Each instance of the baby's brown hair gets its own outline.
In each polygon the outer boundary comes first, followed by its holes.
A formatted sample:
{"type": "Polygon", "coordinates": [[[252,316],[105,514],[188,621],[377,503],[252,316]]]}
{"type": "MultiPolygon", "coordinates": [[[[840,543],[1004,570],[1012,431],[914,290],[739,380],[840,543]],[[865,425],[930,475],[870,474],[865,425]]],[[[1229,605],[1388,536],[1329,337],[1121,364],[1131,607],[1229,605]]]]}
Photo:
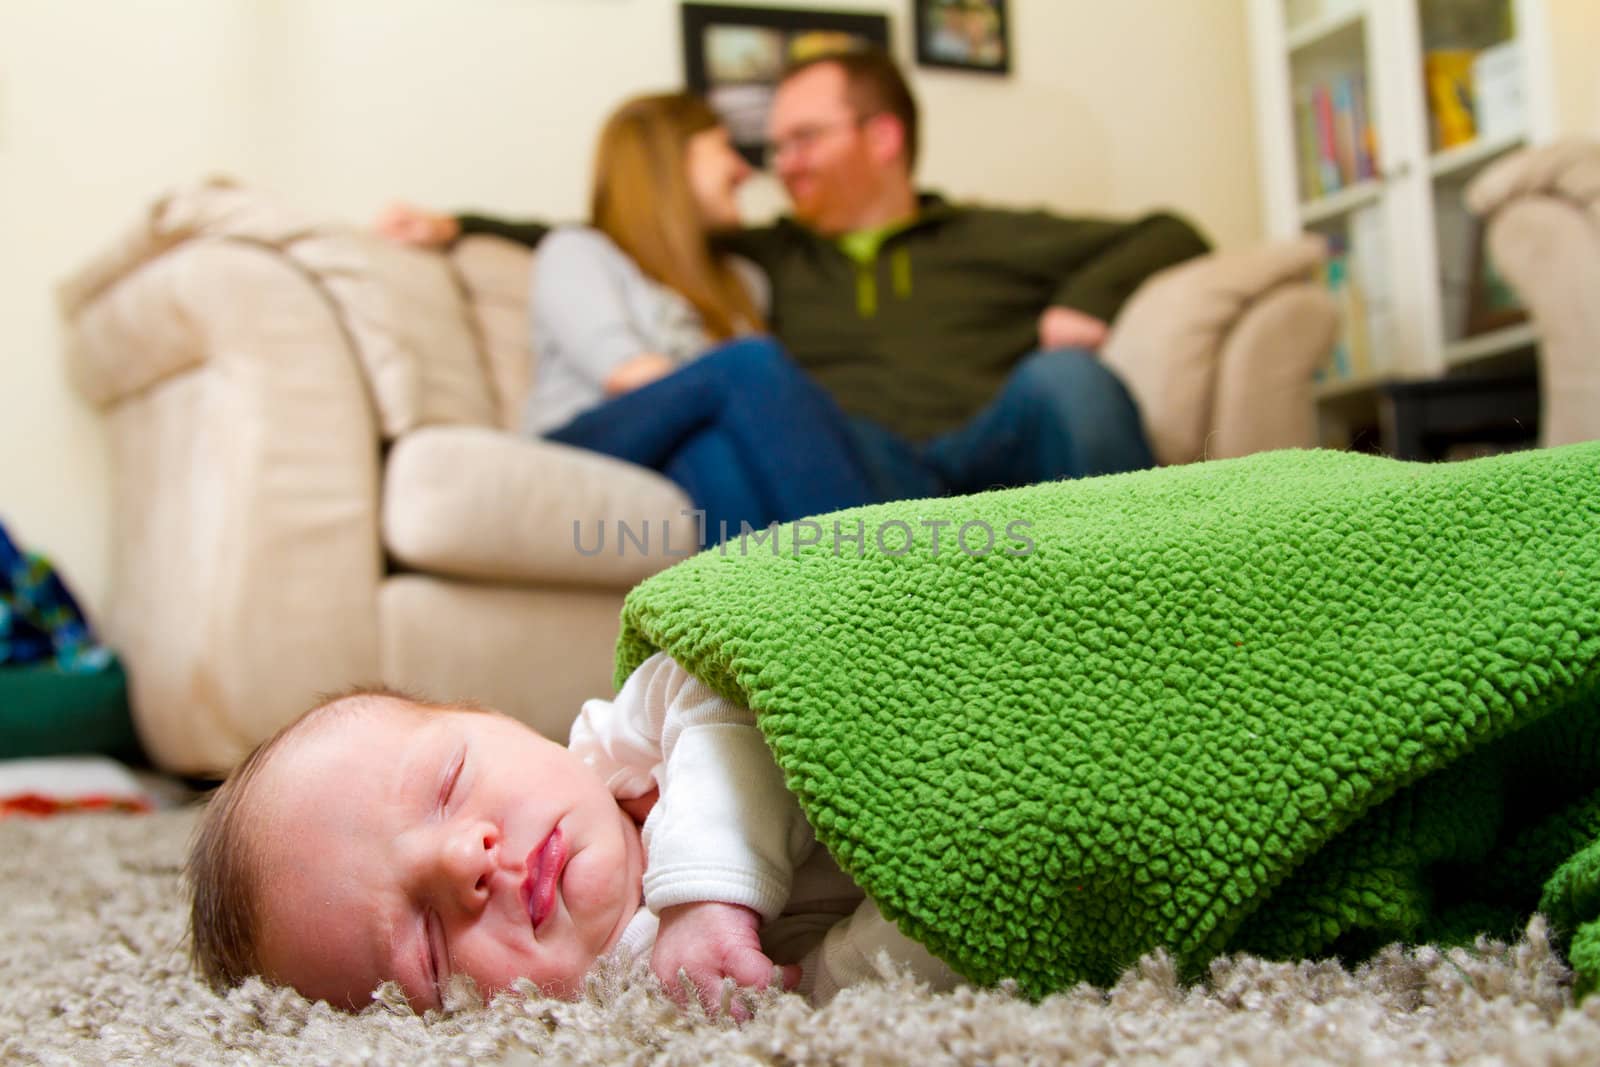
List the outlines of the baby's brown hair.
{"type": "Polygon", "coordinates": [[[482,712],[486,709],[471,703],[436,703],[385,687],[360,687],[322,700],[253,749],[230,773],[212,795],[191,842],[185,870],[190,892],[190,945],[192,962],[206,981],[220,991],[262,971],[258,940],[260,867],[252,838],[251,822],[255,787],[263,769],[295,738],[338,717],[368,709],[386,700],[430,711],[482,712]]]}

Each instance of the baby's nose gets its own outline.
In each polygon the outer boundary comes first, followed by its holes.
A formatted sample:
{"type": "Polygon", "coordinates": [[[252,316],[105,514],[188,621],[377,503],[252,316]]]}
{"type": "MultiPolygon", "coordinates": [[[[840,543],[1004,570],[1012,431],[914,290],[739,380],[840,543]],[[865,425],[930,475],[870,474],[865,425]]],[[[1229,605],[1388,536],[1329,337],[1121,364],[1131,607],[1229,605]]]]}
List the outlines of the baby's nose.
{"type": "Polygon", "coordinates": [[[485,823],[455,828],[444,835],[437,855],[436,874],[444,892],[465,910],[475,911],[487,901],[491,888],[491,879],[496,866],[499,840],[495,828],[485,823]]]}

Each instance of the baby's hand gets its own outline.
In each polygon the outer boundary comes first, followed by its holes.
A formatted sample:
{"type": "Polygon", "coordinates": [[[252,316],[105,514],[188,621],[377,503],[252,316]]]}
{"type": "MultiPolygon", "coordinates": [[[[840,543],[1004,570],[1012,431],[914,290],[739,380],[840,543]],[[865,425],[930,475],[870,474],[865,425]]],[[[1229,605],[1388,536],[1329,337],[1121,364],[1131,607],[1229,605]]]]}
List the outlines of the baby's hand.
{"type": "MultiPolygon", "coordinates": [[[[671,997],[682,1007],[686,996],[678,971],[685,971],[706,1012],[715,1014],[720,1007],[722,978],[731,978],[738,987],[764,989],[771,983],[774,964],[761,949],[758,933],[760,918],[756,912],[743,906],[714,902],[697,902],[670,907],[662,910],[651,966],[671,997]]],[[[801,968],[794,965],[783,967],[783,988],[792,990],[801,978],[801,968]]],[[[731,1002],[730,1011],[736,1020],[745,1021],[750,1012],[736,999],[731,1002]]]]}

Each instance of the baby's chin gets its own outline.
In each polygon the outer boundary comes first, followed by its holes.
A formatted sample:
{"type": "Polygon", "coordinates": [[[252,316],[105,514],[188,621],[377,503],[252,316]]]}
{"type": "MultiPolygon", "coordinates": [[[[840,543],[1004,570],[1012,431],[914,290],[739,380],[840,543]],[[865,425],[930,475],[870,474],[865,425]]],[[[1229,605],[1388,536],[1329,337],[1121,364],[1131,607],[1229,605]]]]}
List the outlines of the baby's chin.
{"type": "Polygon", "coordinates": [[[563,879],[563,893],[573,931],[589,955],[589,963],[613,949],[620,940],[627,926],[642,905],[642,881],[631,876],[634,870],[625,854],[599,855],[592,849],[576,855],[569,864],[563,879]]]}

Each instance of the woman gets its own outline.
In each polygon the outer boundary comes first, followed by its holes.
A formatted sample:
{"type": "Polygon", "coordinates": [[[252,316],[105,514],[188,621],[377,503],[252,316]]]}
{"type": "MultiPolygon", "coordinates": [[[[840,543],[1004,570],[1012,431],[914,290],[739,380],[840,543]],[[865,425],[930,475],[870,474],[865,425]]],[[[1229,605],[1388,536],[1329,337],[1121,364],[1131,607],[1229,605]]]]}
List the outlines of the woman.
{"type": "MultiPolygon", "coordinates": [[[[713,544],[747,525],[754,528],[875,500],[850,443],[844,416],[829,396],[801,372],[762,331],[767,284],[754,265],[720,256],[711,247],[712,234],[739,226],[736,191],[751,174],[713,110],[696,96],[678,93],[637,97],[620,106],[600,134],[594,167],[590,225],[558,228],[540,243],[531,296],[536,383],[523,421],[529,432],[650,467],[677,482],[705,514],[705,540],[713,544]]],[[[392,211],[384,231],[403,240],[405,219],[392,211]]]]}

